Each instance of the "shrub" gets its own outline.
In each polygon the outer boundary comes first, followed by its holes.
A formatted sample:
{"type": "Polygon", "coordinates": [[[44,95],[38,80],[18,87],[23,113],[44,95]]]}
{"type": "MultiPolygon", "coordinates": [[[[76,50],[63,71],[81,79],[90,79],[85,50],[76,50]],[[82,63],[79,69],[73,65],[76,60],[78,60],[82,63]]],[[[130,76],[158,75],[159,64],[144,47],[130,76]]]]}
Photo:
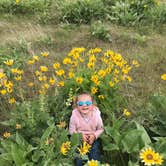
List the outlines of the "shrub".
{"type": "Polygon", "coordinates": [[[72,23],[77,24],[84,23],[88,23],[93,19],[103,19],[105,16],[105,8],[103,2],[100,0],[77,0],[79,1],[71,2],[67,2],[62,5],[61,6],[61,20],[64,22],[72,23]]]}

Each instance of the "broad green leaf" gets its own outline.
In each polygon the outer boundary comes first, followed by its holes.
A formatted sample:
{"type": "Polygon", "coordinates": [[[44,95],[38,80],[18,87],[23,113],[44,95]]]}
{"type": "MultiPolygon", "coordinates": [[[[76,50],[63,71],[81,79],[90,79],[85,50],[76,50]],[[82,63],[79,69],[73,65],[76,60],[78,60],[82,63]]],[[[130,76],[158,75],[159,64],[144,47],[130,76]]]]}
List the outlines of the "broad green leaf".
{"type": "Polygon", "coordinates": [[[45,145],[45,141],[48,139],[52,132],[54,128],[54,125],[53,125],[51,126],[50,126],[46,129],[41,138],[41,139],[40,143],[42,147],[45,145]]]}
{"type": "Polygon", "coordinates": [[[25,163],[26,163],[26,159],[23,157],[24,151],[20,149],[17,145],[13,143],[11,146],[11,153],[14,161],[16,165],[16,166],[20,166],[25,163]]]}
{"type": "Polygon", "coordinates": [[[73,133],[71,136],[70,140],[71,142],[71,146],[75,146],[80,144],[81,142],[82,135],[77,133],[73,133]]]}

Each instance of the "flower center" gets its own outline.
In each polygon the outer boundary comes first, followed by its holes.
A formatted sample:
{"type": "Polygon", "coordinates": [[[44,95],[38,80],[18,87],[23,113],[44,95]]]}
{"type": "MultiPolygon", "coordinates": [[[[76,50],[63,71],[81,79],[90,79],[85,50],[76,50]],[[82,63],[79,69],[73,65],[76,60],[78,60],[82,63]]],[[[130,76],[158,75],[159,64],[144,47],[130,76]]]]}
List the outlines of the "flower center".
{"type": "Polygon", "coordinates": [[[154,157],[150,154],[146,154],[148,155],[146,156],[148,160],[152,160],[153,158],[154,157]]]}

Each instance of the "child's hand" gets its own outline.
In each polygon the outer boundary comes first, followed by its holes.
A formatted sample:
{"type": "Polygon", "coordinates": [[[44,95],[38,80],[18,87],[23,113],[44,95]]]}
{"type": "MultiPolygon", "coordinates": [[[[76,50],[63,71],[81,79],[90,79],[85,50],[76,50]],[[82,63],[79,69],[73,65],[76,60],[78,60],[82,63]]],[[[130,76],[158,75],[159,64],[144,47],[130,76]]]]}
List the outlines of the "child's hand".
{"type": "Polygon", "coordinates": [[[82,140],[88,143],[89,141],[89,135],[85,134],[82,134],[82,140]]]}
{"type": "Polygon", "coordinates": [[[94,142],[96,138],[94,134],[89,134],[88,137],[88,142],[90,145],[94,143],[92,142],[94,142]]]}

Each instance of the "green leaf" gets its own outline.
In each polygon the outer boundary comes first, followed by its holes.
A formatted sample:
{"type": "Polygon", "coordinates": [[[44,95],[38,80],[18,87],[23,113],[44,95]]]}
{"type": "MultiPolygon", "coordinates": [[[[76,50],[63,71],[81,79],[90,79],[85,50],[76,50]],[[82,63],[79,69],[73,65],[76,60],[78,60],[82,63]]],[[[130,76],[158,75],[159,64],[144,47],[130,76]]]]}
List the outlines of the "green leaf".
{"type": "Polygon", "coordinates": [[[16,141],[17,143],[21,148],[26,150],[29,145],[29,144],[17,131],[16,133],[16,141]]]}
{"type": "Polygon", "coordinates": [[[71,142],[71,146],[75,146],[80,144],[81,143],[82,135],[78,133],[73,133],[71,136],[70,140],[71,142]]]}
{"type": "Polygon", "coordinates": [[[17,145],[13,143],[11,146],[11,153],[14,161],[16,165],[16,166],[20,166],[25,163],[26,163],[26,161],[24,157],[23,158],[24,151],[19,148],[18,145],[17,145]]]}
{"type": "Polygon", "coordinates": [[[45,141],[48,139],[52,132],[54,128],[54,125],[52,125],[48,127],[43,134],[41,138],[40,145],[41,143],[41,147],[43,147],[45,145],[45,141]]]}
{"type": "Polygon", "coordinates": [[[103,150],[108,151],[120,150],[119,149],[119,147],[115,144],[110,143],[108,144],[104,146],[103,145],[103,150]]]}

